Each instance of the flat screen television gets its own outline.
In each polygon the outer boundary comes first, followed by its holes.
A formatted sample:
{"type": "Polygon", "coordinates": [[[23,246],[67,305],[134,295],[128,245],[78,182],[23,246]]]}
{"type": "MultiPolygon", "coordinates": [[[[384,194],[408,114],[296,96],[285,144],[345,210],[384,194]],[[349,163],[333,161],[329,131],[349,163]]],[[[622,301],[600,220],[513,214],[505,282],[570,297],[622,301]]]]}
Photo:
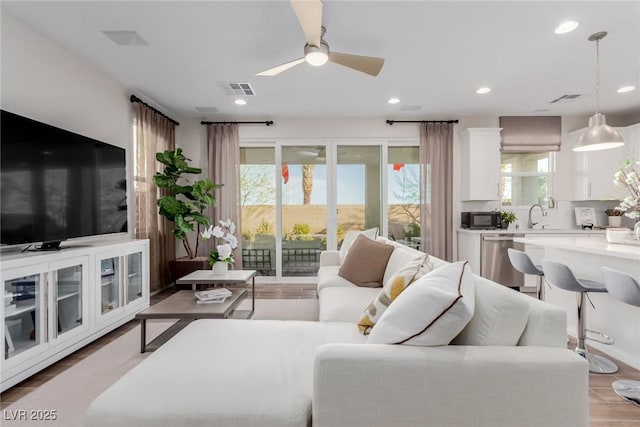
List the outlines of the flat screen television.
{"type": "Polygon", "coordinates": [[[41,249],[56,249],[64,239],[123,232],[127,231],[126,180],[126,164],[125,149],[2,110],[0,120],[0,245],[12,245],[42,242],[41,249]]]}

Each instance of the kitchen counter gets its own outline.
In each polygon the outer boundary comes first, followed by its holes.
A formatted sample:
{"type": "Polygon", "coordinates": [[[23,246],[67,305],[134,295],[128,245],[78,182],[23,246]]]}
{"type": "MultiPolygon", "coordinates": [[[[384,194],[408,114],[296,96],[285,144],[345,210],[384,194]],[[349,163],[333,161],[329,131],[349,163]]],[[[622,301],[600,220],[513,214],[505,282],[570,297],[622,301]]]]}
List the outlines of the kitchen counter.
{"type": "MultiPolygon", "coordinates": [[[[610,256],[614,257],[640,261],[640,246],[632,245],[608,243],[605,238],[586,238],[581,236],[573,237],[539,237],[535,237],[515,238],[514,241],[526,244],[559,249],[564,249],[582,253],[610,256]]],[[[640,263],[637,270],[640,274],[640,263]]]]}
{"type": "Polygon", "coordinates": [[[479,234],[488,234],[486,233],[495,234],[575,234],[579,235],[600,234],[604,234],[606,230],[598,229],[594,230],[570,229],[525,229],[527,228],[514,229],[516,228],[504,230],[500,229],[492,230],[481,230],[465,229],[459,228],[458,233],[479,234]]]}

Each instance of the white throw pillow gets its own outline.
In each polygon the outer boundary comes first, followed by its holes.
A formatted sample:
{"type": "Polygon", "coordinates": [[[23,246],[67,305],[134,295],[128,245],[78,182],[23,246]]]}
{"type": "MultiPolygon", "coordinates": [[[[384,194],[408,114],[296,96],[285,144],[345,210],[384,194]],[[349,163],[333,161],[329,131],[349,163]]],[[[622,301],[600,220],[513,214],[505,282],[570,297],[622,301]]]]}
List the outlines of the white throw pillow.
{"type": "Polygon", "coordinates": [[[459,335],[453,340],[452,344],[461,345],[516,346],[526,326],[530,310],[530,306],[525,296],[513,290],[481,278],[476,278],[474,287],[476,304],[473,317],[459,335]]]}
{"type": "Polygon", "coordinates": [[[348,252],[358,235],[362,234],[371,239],[375,240],[377,236],[378,230],[377,228],[372,228],[367,230],[361,231],[356,230],[352,231],[348,231],[344,238],[341,246],[339,252],[339,260],[341,266],[348,252]]]}
{"type": "Polygon", "coordinates": [[[403,291],[384,312],[369,335],[368,343],[377,344],[402,344],[424,346],[448,345],[462,330],[473,316],[475,304],[474,287],[474,279],[467,261],[445,265],[428,273],[403,291]]]}

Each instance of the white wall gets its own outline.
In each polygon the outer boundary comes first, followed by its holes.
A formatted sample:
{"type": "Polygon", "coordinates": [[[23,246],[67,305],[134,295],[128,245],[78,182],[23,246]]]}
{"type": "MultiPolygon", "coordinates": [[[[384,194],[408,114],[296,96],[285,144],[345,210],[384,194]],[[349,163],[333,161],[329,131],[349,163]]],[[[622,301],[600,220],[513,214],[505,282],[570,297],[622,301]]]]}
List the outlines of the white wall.
{"type": "MultiPolygon", "coordinates": [[[[132,184],[132,110],[128,97],[131,92],[83,60],[44,37],[4,11],[1,17],[1,72],[0,101],[2,109],[127,149],[127,181],[132,184]]],[[[134,202],[129,184],[128,192],[129,224],[133,224],[134,202]]]]}

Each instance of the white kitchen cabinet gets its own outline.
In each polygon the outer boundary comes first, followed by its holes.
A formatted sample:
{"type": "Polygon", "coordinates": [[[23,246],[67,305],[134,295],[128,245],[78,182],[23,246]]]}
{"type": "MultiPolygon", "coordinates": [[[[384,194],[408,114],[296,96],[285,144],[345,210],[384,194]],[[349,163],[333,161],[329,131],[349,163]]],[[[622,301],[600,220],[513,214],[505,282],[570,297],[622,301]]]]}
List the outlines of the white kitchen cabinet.
{"type": "Polygon", "coordinates": [[[471,269],[473,273],[479,275],[481,262],[480,256],[481,248],[481,234],[475,234],[462,231],[457,232],[457,261],[468,261],[471,269]]]}
{"type": "Polygon", "coordinates": [[[0,259],[0,284],[4,298],[0,311],[2,341],[4,342],[4,356],[0,358],[1,390],[5,390],[133,318],[136,313],[149,306],[148,240],[106,239],[76,245],[72,242],[67,243],[67,248],[56,252],[3,253],[0,259]],[[105,266],[115,266],[117,305],[105,315],[100,311],[104,295],[108,295],[108,302],[112,302],[111,294],[103,292],[103,274],[105,266]]]}
{"type": "Polygon", "coordinates": [[[461,131],[462,189],[462,201],[489,201],[500,200],[500,166],[501,162],[500,149],[501,138],[500,133],[501,128],[469,128],[461,131]]]}
{"type": "MultiPolygon", "coordinates": [[[[622,135],[625,141],[625,146],[606,150],[587,152],[574,152],[575,160],[575,166],[573,200],[619,200],[628,195],[624,188],[613,183],[614,174],[628,157],[638,159],[640,155],[640,123],[627,127],[616,128],[622,135]]],[[[577,137],[586,129],[581,129],[568,134],[572,145],[577,137]]]]}

